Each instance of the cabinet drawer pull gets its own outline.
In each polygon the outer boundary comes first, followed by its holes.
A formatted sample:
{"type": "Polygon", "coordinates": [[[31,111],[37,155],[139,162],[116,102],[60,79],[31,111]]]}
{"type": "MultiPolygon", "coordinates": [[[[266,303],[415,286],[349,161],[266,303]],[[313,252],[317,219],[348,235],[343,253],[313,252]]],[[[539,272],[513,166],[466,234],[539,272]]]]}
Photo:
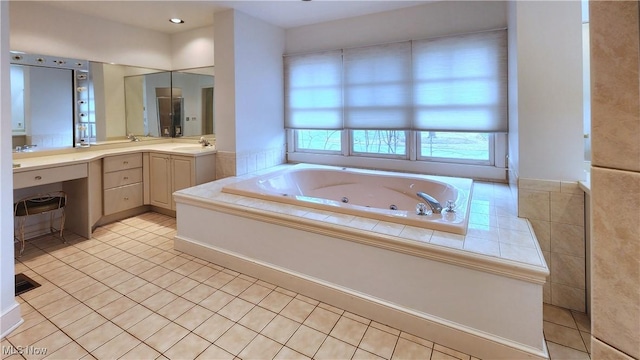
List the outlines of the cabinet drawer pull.
{"type": "Polygon", "coordinates": [[[124,197],[125,202],[127,200],[129,200],[129,197],[124,197]]]}
{"type": "Polygon", "coordinates": [[[35,180],[40,180],[43,178],[40,176],[35,176],[35,180]]]}
{"type": "Polygon", "coordinates": [[[123,161],[124,166],[125,165],[128,165],[128,161],[123,161]]]}
{"type": "Polygon", "coordinates": [[[127,180],[130,178],[127,176],[126,176],[122,179],[127,180]]]}

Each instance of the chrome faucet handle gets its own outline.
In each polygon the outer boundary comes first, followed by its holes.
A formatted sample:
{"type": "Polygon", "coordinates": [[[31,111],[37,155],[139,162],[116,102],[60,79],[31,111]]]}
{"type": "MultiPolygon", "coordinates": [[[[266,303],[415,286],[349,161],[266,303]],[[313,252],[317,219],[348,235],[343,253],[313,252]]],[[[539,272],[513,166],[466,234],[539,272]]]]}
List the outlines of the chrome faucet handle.
{"type": "Polygon", "coordinates": [[[425,203],[418,203],[416,206],[416,214],[419,215],[430,215],[433,213],[425,203]]]}
{"type": "Polygon", "coordinates": [[[448,200],[446,201],[445,210],[447,212],[455,212],[456,203],[452,200],[448,200]]]}

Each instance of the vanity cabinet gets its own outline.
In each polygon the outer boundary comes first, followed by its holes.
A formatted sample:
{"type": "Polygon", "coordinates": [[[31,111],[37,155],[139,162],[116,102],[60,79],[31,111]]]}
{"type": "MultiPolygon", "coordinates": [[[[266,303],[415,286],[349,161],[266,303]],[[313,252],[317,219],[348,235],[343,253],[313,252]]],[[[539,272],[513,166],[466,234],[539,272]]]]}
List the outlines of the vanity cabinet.
{"type": "Polygon", "coordinates": [[[175,210],[175,204],[172,197],[173,192],[207,182],[215,180],[215,153],[196,156],[192,156],[172,155],[160,153],[149,153],[149,189],[150,205],[156,206],[170,210],[175,210]]]}
{"type": "Polygon", "coordinates": [[[103,196],[104,216],[108,215],[142,206],[144,190],[143,183],[143,168],[142,153],[130,154],[107,157],[103,159],[103,196]]]}

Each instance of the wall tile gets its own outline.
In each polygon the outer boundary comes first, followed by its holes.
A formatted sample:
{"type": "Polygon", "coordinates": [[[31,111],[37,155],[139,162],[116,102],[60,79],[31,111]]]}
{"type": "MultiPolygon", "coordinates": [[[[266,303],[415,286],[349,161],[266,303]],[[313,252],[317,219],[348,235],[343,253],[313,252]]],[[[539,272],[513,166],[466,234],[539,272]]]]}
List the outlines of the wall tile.
{"type": "Polygon", "coordinates": [[[582,312],[586,312],[586,299],[585,290],[571,287],[559,284],[555,284],[551,283],[551,304],[562,307],[582,312]]]}
{"type": "Polygon", "coordinates": [[[533,220],[529,219],[533,229],[536,237],[542,250],[545,251],[551,251],[551,224],[549,221],[533,220]]]}
{"type": "Polygon", "coordinates": [[[592,309],[593,332],[595,336],[616,348],[635,357],[640,359],[640,347],[637,342],[640,336],[640,272],[640,173],[598,168],[594,168],[591,175],[592,187],[592,282],[593,286],[592,297],[592,309]]]}
{"type": "Polygon", "coordinates": [[[585,289],[585,261],[584,257],[577,257],[551,252],[551,263],[554,270],[551,276],[551,284],[560,284],[569,286],[574,288],[585,289]]]}
{"type": "Polygon", "coordinates": [[[640,118],[639,56],[639,3],[635,1],[620,1],[610,2],[590,1],[591,78],[592,128],[592,165],[640,172],[640,118]]]}
{"type": "Polygon", "coordinates": [[[564,254],[585,258],[585,228],[582,226],[568,224],[556,223],[555,222],[550,224],[550,239],[551,251],[564,254]]]}
{"type": "Polygon", "coordinates": [[[579,182],[562,181],[561,184],[561,188],[560,192],[564,193],[583,194],[584,192],[577,183],[579,182]]]}
{"type": "Polygon", "coordinates": [[[612,347],[607,344],[600,341],[596,337],[591,336],[591,358],[594,359],[620,360],[634,360],[633,358],[623,353],[612,347]]]}
{"type": "Polygon", "coordinates": [[[551,221],[556,222],[584,226],[584,195],[572,194],[567,194],[556,192],[551,192],[551,221]]]}
{"type": "Polygon", "coordinates": [[[544,191],[550,192],[553,191],[561,191],[561,186],[560,182],[561,181],[532,179],[520,178],[518,182],[518,187],[520,190],[525,189],[525,190],[544,191]]]}
{"type": "Polygon", "coordinates": [[[525,218],[539,220],[550,221],[550,193],[545,191],[534,191],[522,189],[519,192],[520,199],[518,204],[519,208],[518,215],[525,218]]]}

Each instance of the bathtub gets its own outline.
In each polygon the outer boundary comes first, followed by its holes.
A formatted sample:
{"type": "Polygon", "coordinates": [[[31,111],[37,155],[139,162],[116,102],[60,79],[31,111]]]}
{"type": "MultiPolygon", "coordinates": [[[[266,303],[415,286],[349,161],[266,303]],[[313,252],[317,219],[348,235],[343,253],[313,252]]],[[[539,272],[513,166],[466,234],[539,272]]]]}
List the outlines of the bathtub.
{"type": "Polygon", "coordinates": [[[473,181],[469,179],[431,176],[305,164],[299,164],[286,169],[225,186],[222,192],[273,201],[297,205],[384,221],[465,235],[467,231],[471,194],[473,181]],[[453,203],[453,211],[443,210],[441,214],[416,215],[416,204],[426,202],[417,196],[418,192],[426,193],[437,200],[445,208],[448,200],[453,203]]]}

